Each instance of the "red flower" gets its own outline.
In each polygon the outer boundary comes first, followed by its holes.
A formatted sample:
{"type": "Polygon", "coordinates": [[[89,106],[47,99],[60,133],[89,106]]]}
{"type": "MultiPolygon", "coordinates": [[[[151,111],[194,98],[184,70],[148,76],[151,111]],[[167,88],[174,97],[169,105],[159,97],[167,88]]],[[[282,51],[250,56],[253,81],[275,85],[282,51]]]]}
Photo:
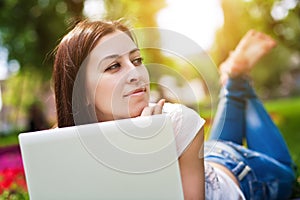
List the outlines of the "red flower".
{"type": "Polygon", "coordinates": [[[2,173],[0,170],[0,193],[1,195],[4,191],[5,190],[9,190],[20,189],[23,191],[27,191],[27,189],[24,172],[23,168],[18,168],[10,169],[12,168],[7,168],[2,171],[2,173]]]}
{"type": "Polygon", "coordinates": [[[7,169],[3,170],[3,171],[1,175],[2,179],[1,177],[0,188],[5,189],[9,189],[13,181],[13,174],[10,169],[7,169]]]}

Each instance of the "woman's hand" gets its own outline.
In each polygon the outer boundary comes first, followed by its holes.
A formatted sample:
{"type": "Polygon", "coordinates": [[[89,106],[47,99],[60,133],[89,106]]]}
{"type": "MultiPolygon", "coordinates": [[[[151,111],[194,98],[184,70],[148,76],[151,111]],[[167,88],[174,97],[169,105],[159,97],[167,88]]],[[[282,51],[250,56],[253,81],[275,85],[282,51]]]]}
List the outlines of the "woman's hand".
{"type": "Polygon", "coordinates": [[[144,108],[141,114],[141,116],[147,116],[159,114],[162,114],[162,109],[165,102],[165,99],[160,99],[162,100],[158,101],[158,103],[153,106],[148,106],[144,108]]]}

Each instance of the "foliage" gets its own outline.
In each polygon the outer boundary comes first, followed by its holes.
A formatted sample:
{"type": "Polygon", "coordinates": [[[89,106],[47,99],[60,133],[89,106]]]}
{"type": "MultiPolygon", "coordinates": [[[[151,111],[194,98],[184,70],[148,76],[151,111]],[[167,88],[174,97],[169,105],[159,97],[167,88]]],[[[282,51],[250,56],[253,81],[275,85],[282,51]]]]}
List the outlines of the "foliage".
{"type": "Polygon", "coordinates": [[[43,94],[50,91],[49,82],[52,70],[52,54],[58,41],[67,30],[68,26],[80,18],[82,14],[83,0],[76,1],[70,0],[63,1],[59,0],[8,0],[4,1],[0,1],[0,46],[4,47],[9,50],[9,56],[8,60],[17,59],[21,67],[19,74],[5,81],[0,83],[3,90],[3,95],[4,109],[2,110],[4,118],[8,123],[12,123],[19,126],[20,119],[24,119],[28,106],[37,100],[41,100],[43,94]]]}
{"type": "Polygon", "coordinates": [[[131,1],[125,0],[105,0],[106,14],[106,18],[111,19],[115,19],[113,20],[124,18],[130,21],[131,24],[135,27],[153,27],[157,26],[156,19],[156,15],[160,10],[166,6],[165,0],[151,0],[153,1],[145,0],[138,0],[140,1],[135,0],[131,1]],[[145,5],[147,5],[147,7],[145,10],[145,5]]]}
{"type": "Polygon", "coordinates": [[[68,22],[76,20],[81,15],[81,11],[83,6],[83,1],[76,1],[68,0],[70,1],[48,0],[23,0],[19,1],[14,0],[1,1],[0,8],[0,44],[6,47],[9,51],[10,59],[17,59],[21,66],[21,71],[37,71],[48,79],[51,71],[51,63],[47,56],[54,48],[57,42],[58,38],[64,34],[68,26],[68,22]]]}
{"type": "MultiPolygon", "coordinates": [[[[239,40],[245,33],[248,29],[253,28],[263,31],[273,36],[279,43],[278,50],[262,61],[259,65],[270,65],[270,59],[272,62],[272,70],[261,70],[259,69],[255,72],[256,82],[259,86],[263,86],[267,89],[276,89],[280,83],[280,75],[291,68],[299,67],[290,62],[292,56],[299,56],[300,50],[300,43],[298,39],[300,36],[300,18],[298,17],[300,12],[300,3],[296,0],[289,1],[285,0],[222,0],[222,5],[224,13],[224,26],[218,31],[214,47],[211,54],[214,58],[214,61],[218,64],[228,56],[229,51],[233,49],[239,40]],[[272,11],[281,3],[288,13],[284,18],[273,18],[272,11]],[[297,2],[296,6],[286,5],[283,2],[297,2]]],[[[22,71],[29,71],[36,70],[48,81],[51,72],[51,54],[58,40],[67,30],[68,26],[82,17],[82,11],[85,0],[23,0],[19,1],[15,0],[8,0],[0,2],[0,45],[5,46],[9,50],[10,59],[16,59],[20,62],[22,71]]],[[[105,0],[106,18],[113,19],[117,19],[124,18],[130,21],[132,27],[153,27],[157,26],[156,19],[156,15],[160,10],[166,6],[166,1],[156,0],[149,1],[143,0],[138,1],[134,0],[129,1],[125,0],[105,0]],[[148,9],[144,9],[146,4],[148,9]]],[[[159,52],[148,52],[147,57],[152,57],[163,61],[159,52]]],[[[155,36],[158,40],[160,36],[155,36]]]]}
{"type": "Polygon", "coordinates": [[[52,124],[54,119],[53,114],[49,113],[50,109],[54,109],[55,108],[46,108],[43,104],[47,104],[51,105],[52,98],[53,95],[50,90],[50,83],[45,81],[38,71],[32,70],[34,71],[25,71],[14,76],[2,83],[2,88],[3,94],[2,99],[5,106],[1,111],[2,116],[0,116],[0,120],[2,124],[7,123],[7,130],[0,130],[4,132],[16,129],[27,129],[28,123],[27,119],[29,116],[29,110],[31,106],[35,103],[42,102],[45,114],[48,113],[48,118],[50,123],[52,124]]]}

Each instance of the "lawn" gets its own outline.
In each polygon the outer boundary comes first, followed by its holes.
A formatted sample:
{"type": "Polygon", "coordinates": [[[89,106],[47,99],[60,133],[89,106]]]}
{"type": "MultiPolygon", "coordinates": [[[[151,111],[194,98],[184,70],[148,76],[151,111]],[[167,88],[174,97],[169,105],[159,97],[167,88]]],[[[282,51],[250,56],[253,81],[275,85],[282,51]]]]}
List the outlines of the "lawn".
{"type": "Polygon", "coordinates": [[[299,146],[300,138],[300,97],[295,98],[278,100],[267,102],[265,104],[268,111],[281,131],[283,135],[290,150],[293,159],[298,169],[297,172],[297,176],[298,178],[295,184],[294,195],[296,197],[300,197],[300,144],[299,146]]]}
{"type": "Polygon", "coordinates": [[[299,169],[300,167],[300,144],[299,146],[300,138],[300,97],[297,97],[297,98],[277,100],[275,101],[266,102],[265,104],[268,111],[281,131],[283,135],[290,150],[293,159],[298,167],[299,169]]]}

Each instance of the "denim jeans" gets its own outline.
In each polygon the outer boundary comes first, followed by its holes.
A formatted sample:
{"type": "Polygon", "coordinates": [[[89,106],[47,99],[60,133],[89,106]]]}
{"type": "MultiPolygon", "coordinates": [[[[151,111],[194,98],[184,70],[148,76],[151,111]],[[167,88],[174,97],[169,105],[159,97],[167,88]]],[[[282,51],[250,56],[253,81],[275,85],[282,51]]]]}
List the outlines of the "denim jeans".
{"type": "Polygon", "coordinates": [[[257,97],[253,89],[246,78],[240,76],[239,78],[229,79],[221,92],[219,105],[211,131],[210,136],[205,146],[205,160],[216,162],[225,166],[230,169],[239,181],[242,191],[247,199],[286,199],[290,196],[292,188],[292,184],[295,178],[293,163],[286,144],[280,132],[257,97]],[[246,140],[247,148],[243,147],[243,140],[246,140]]]}

